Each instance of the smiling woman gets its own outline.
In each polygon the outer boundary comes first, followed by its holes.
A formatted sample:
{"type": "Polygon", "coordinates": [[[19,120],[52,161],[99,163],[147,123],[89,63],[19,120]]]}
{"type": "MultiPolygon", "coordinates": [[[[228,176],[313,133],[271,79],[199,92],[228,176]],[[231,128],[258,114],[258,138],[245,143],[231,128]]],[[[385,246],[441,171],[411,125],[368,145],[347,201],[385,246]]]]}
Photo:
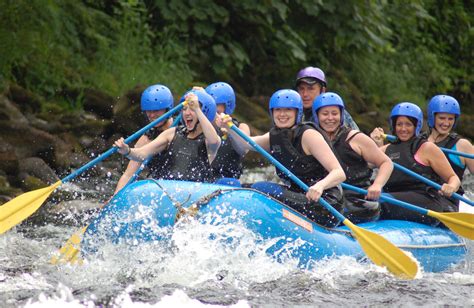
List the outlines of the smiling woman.
{"type": "Polygon", "coordinates": [[[345,108],[344,101],[337,93],[327,92],[317,97],[312,108],[314,121],[327,135],[330,141],[342,167],[347,177],[346,183],[360,187],[367,187],[367,197],[349,190],[344,190],[345,199],[346,199],[344,212],[349,219],[358,222],[364,222],[378,219],[380,212],[380,205],[378,201],[383,187],[387,181],[393,169],[391,161],[377,146],[368,136],[357,130],[354,130],[344,125],[344,119],[343,115],[345,108]],[[372,170],[369,165],[379,169],[373,182],[371,182],[372,170]]]}
{"type": "MultiPolygon", "coordinates": [[[[306,184],[310,187],[306,193],[296,184],[292,182],[286,173],[278,169],[276,171],[279,177],[289,185],[283,185],[267,182],[260,182],[251,186],[280,200],[319,224],[327,226],[336,226],[340,221],[317,202],[322,197],[338,210],[342,212],[343,204],[342,190],[337,186],[346,179],[343,170],[328,143],[317,127],[306,123],[302,123],[303,109],[302,99],[296,91],[288,89],[284,89],[275,92],[270,99],[269,110],[274,125],[269,132],[263,135],[252,137],[253,141],[265,150],[270,152],[273,157],[285,166],[306,184]]],[[[250,150],[255,150],[247,142],[231,130],[229,136],[250,150]]],[[[223,127],[231,120],[230,116],[222,123],[223,127]]]]}
{"type": "MultiPolygon", "coordinates": [[[[428,140],[440,147],[446,148],[450,150],[459,151],[470,154],[474,154],[474,148],[469,140],[463,138],[455,133],[454,130],[461,115],[461,110],[458,101],[453,97],[446,95],[435,95],[430,101],[427,108],[428,122],[429,129],[427,135],[428,140]]],[[[470,173],[474,175],[474,160],[453,154],[445,154],[451,166],[462,182],[466,168],[469,169],[470,173]]],[[[459,195],[464,193],[464,189],[461,187],[458,191],[459,195]]]]}
{"type": "Polygon", "coordinates": [[[114,143],[119,149],[119,153],[126,156],[132,160],[141,162],[151,156],[163,153],[162,163],[159,168],[153,171],[151,177],[159,179],[166,179],[185,180],[201,182],[212,182],[214,178],[211,164],[217,153],[221,140],[211,122],[214,120],[216,113],[216,105],[214,99],[203,90],[193,90],[186,93],[183,97],[183,101],[186,100],[188,106],[182,109],[182,119],[184,126],[168,128],[151,142],[140,148],[131,148],[123,142],[123,137],[114,143]]]}
{"type": "MultiPolygon", "coordinates": [[[[436,145],[422,137],[420,133],[423,122],[423,113],[417,105],[407,102],[403,102],[395,106],[392,110],[390,118],[392,133],[396,135],[397,139],[394,143],[380,147],[393,161],[415,172],[436,182],[445,182],[438,192],[411,176],[399,170],[395,170],[390,177],[384,189],[397,199],[415,204],[422,207],[439,212],[458,212],[458,205],[448,198],[459,189],[460,181],[442,152],[436,145]]],[[[440,222],[425,215],[414,214],[407,210],[393,207],[383,202],[381,218],[388,219],[398,219],[415,221],[435,225],[440,222]]],[[[376,128],[371,134],[372,138],[377,141],[384,137],[382,128],[376,128]]]]}

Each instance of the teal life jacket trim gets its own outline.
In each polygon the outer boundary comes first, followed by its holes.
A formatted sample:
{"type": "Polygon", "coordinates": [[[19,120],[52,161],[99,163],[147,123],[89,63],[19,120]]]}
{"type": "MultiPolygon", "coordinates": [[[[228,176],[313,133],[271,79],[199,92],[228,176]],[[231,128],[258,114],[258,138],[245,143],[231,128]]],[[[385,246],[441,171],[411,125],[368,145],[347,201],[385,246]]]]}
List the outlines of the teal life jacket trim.
{"type": "MultiPolygon", "coordinates": [[[[449,159],[455,164],[461,168],[465,168],[465,165],[461,162],[460,157],[459,155],[453,154],[448,154],[449,159]]],[[[451,149],[455,151],[457,151],[457,146],[455,143],[454,145],[451,149]]]]}

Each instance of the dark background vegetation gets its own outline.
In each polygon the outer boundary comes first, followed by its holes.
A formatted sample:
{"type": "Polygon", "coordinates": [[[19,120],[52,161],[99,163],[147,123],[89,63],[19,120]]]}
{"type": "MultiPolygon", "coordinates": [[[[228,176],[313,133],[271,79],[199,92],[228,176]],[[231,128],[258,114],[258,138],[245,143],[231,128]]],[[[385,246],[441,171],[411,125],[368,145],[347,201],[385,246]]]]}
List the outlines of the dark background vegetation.
{"type": "MultiPolygon", "coordinates": [[[[71,111],[82,109],[85,90],[97,90],[118,99],[135,86],[162,83],[168,85],[178,97],[193,84],[205,85],[215,81],[226,81],[232,84],[241,98],[236,112],[262,129],[269,124],[266,111],[250,115],[252,109],[266,109],[267,99],[276,89],[293,87],[295,74],[301,68],[309,65],[321,67],[327,74],[330,90],[340,93],[361,127],[366,131],[386,120],[386,111],[399,101],[411,101],[423,107],[431,96],[441,93],[453,94],[462,105],[463,114],[473,114],[474,62],[474,2],[421,0],[409,1],[284,0],[242,1],[178,0],[84,0],[80,1],[64,0],[2,0],[0,4],[0,86],[3,90],[14,84],[41,96],[41,109],[59,108],[71,111]]],[[[463,117],[465,125],[458,128],[470,134],[470,118],[463,117]]]]}
{"type": "Polygon", "coordinates": [[[300,68],[310,65],[321,67],[327,74],[330,89],[341,93],[351,112],[357,115],[371,110],[388,109],[398,101],[412,101],[423,107],[431,96],[440,93],[451,93],[461,102],[464,111],[472,113],[474,78],[474,1],[424,1],[266,0],[262,1],[158,0],[137,1],[129,0],[101,0],[64,1],[54,0],[13,1],[5,0],[0,2],[0,62],[1,84],[4,88],[13,82],[44,97],[45,101],[73,109],[81,107],[82,90],[89,88],[97,89],[117,98],[136,85],[167,84],[178,96],[193,84],[206,84],[220,80],[230,82],[240,94],[249,97],[267,97],[278,88],[292,87],[295,74],[300,68]]]}
{"type": "MultiPolygon", "coordinates": [[[[140,95],[146,86],[157,83],[168,85],[177,99],[194,84],[203,86],[216,81],[228,81],[237,92],[237,118],[251,124],[253,134],[268,130],[270,123],[267,109],[269,96],[279,88],[293,88],[296,71],[307,66],[317,66],[326,71],[329,89],[342,95],[350,112],[363,131],[369,132],[376,126],[387,126],[388,113],[394,104],[403,101],[410,101],[424,107],[431,96],[442,93],[452,94],[460,102],[463,113],[457,131],[469,138],[474,138],[474,9],[474,1],[416,0],[412,1],[282,0],[246,0],[232,1],[214,0],[0,0],[0,204],[20,193],[50,184],[108,149],[118,137],[129,135],[144,124],[145,118],[139,111],[140,95]]],[[[89,171],[97,173],[98,186],[106,175],[114,184],[127,161],[116,157],[89,171]]],[[[96,188],[86,173],[83,180],[96,188]]],[[[252,162],[256,157],[249,156],[247,161],[252,162]]]]}

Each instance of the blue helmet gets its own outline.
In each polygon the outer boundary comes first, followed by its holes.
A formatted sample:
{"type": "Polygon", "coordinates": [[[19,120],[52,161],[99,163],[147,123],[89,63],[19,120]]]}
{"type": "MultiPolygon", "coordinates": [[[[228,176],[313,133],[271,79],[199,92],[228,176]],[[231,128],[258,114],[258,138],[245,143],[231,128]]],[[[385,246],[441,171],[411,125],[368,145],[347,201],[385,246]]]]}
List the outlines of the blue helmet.
{"type": "Polygon", "coordinates": [[[428,126],[432,129],[435,125],[435,113],[446,113],[455,115],[455,122],[453,127],[455,127],[459,116],[461,115],[460,107],[458,101],[454,97],[446,95],[435,95],[430,101],[427,108],[428,126]]]}
{"type": "Polygon", "coordinates": [[[171,92],[168,87],[160,84],[156,84],[148,87],[143,92],[141,98],[141,111],[149,111],[167,109],[171,109],[173,106],[173,97],[171,92]]]}
{"type": "Polygon", "coordinates": [[[418,136],[421,130],[423,123],[423,113],[421,109],[416,105],[412,103],[408,102],[403,102],[394,106],[391,112],[390,117],[390,126],[393,133],[394,129],[394,120],[399,116],[404,116],[414,118],[417,122],[415,132],[415,136],[418,136]]]}
{"type": "Polygon", "coordinates": [[[300,123],[302,118],[303,112],[303,105],[301,97],[296,91],[289,89],[283,89],[277,91],[271,96],[269,104],[269,110],[273,122],[273,114],[272,112],[274,108],[293,108],[298,110],[296,118],[296,124],[300,123]]]}
{"type": "Polygon", "coordinates": [[[198,100],[201,106],[201,109],[204,114],[208,119],[211,122],[213,122],[215,118],[217,109],[215,101],[213,97],[203,90],[190,90],[185,93],[180,99],[180,103],[184,101],[186,96],[191,93],[194,93],[198,98],[198,100]]]}
{"type": "Polygon", "coordinates": [[[312,107],[312,111],[313,117],[315,124],[319,126],[319,121],[318,116],[317,114],[320,108],[328,106],[337,106],[339,107],[341,112],[340,119],[340,125],[342,126],[344,123],[344,117],[343,112],[345,108],[345,107],[344,103],[342,99],[338,94],[331,92],[327,92],[317,96],[314,101],[312,107]]]}
{"type": "Polygon", "coordinates": [[[222,82],[217,82],[210,85],[205,89],[207,93],[213,97],[217,105],[221,104],[225,104],[225,113],[230,115],[234,112],[236,105],[236,100],[234,91],[232,87],[228,83],[222,82]]]}

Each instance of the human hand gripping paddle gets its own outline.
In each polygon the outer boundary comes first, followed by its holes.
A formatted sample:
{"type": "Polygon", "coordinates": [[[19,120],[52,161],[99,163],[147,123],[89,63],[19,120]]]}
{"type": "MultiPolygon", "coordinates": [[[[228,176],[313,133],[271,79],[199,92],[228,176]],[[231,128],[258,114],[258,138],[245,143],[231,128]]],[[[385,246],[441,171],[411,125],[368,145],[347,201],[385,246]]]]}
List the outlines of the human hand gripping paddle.
{"type": "MultiPolygon", "coordinates": [[[[355,225],[336,210],[326,201],[322,197],[318,200],[322,205],[345,224],[351,231],[368,257],[377,265],[385,267],[396,276],[406,279],[413,279],[416,275],[418,271],[418,266],[416,262],[397,247],[382,236],[359,227],[355,225]]],[[[249,137],[245,134],[231,122],[227,122],[228,126],[243,139],[247,142],[279,169],[288,176],[304,190],[308,191],[309,187],[261,147],[249,137]]]]}
{"type": "MultiPolygon", "coordinates": [[[[395,168],[417,179],[422,182],[439,190],[441,190],[441,185],[423,176],[418,174],[407,168],[397,163],[393,162],[394,168],[395,168]]],[[[474,201],[472,201],[457,193],[454,193],[450,196],[456,199],[462,201],[465,203],[471,205],[469,206],[474,206],[474,201]]],[[[392,142],[396,140],[396,136],[384,134],[384,138],[388,139],[387,140],[392,142]]],[[[458,152],[458,155],[460,155],[459,153],[470,155],[472,154],[470,154],[454,151],[453,152],[458,152]]],[[[442,151],[446,150],[448,149],[440,148],[442,151]]],[[[473,154],[471,158],[474,158],[473,154]]],[[[462,155],[460,156],[464,156],[466,155],[462,155]]],[[[448,150],[451,151],[453,150],[448,150]]]]}
{"type": "MultiPolygon", "coordinates": [[[[414,211],[424,215],[430,216],[438,219],[450,229],[454,232],[460,235],[469,239],[474,240],[474,214],[454,212],[442,213],[430,210],[428,210],[406,202],[392,198],[387,194],[383,194],[380,196],[380,200],[388,202],[395,205],[400,206],[406,209],[414,211]]],[[[351,190],[364,195],[367,195],[367,190],[348,184],[342,182],[342,187],[346,189],[351,190]]]]}
{"type": "MultiPolygon", "coordinates": [[[[52,192],[60,185],[71,180],[77,176],[118,151],[118,149],[114,146],[96,158],[67,176],[48,187],[43,188],[28,192],[21,195],[0,206],[0,234],[4,233],[30,216],[41,206],[52,192]]],[[[183,108],[183,105],[187,102],[183,102],[170,110],[157,119],[151,122],[147,125],[127,138],[124,142],[128,144],[141,136],[141,135],[183,108]]]]}

